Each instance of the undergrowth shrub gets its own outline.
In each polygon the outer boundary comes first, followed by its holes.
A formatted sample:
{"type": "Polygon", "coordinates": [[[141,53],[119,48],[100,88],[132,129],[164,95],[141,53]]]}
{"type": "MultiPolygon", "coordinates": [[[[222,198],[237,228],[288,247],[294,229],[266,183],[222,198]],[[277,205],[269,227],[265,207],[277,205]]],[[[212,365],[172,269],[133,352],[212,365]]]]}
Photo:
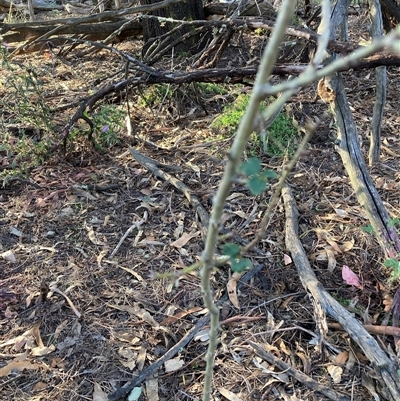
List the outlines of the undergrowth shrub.
{"type": "Polygon", "coordinates": [[[125,111],[113,105],[104,104],[96,110],[91,117],[92,117],[94,124],[93,142],[97,150],[103,151],[111,147],[120,143],[119,137],[122,133],[124,125],[125,111]]]}
{"type": "Polygon", "coordinates": [[[187,113],[195,106],[205,109],[204,100],[220,95],[225,95],[230,92],[227,84],[203,83],[193,82],[192,83],[179,86],[164,83],[151,85],[142,92],[138,102],[139,106],[144,107],[161,107],[167,104],[173,106],[173,110],[179,110],[183,114],[187,113]]]}
{"type": "MultiPolygon", "coordinates": [[[[55,125],[54,112],[49,105],[48,98],[50,93],[47,87],[47,76],[49,72],[48,67],[39,68],[26,63],[10,60],[6,44],[2,43],[0,47],[1,66],[2,74],[0,78],[0,108],[2,112],[0,116],[0,154],[7,163],[9,167],[0,171],[0,178],[5,186],[12,177],[21,176],[27,177],[31,169],[41,164],[50,157],[50,150],[59,139],[60,128],[55,125]]],[[[92,131],[89,138],[97,150],[103,151],[118,143],[123,128],[125,112],[114,105],[102,104],[92,113],[85,113],[85,117],[92,122],[92,131]]],[[[66,151],[82,151],[85,142],[83,139],[89,132],[87,124],[79,122],[72,129],[68,136],[65,146],[66,151]]]]}

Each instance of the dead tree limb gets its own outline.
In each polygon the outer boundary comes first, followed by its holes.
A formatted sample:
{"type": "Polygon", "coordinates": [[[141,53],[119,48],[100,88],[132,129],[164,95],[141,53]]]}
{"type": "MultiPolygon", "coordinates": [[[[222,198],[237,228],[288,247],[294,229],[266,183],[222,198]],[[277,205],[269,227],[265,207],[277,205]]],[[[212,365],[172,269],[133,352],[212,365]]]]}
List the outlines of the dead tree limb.
{"type": "Polygon", "coordinates": [[[349,176],[351,184],[356,194],[358,201],[365,211],[374,230],[378,241],[387,257],[393,258],[400,254],[400,240],[394,227],[389,225],[389,216],[369,174],[359,145],[357,129],[346,96],[342,78],[339,73],[336,77],[325,80],[327,87],[329,87],[333,98],[331,104],[333,109],[338,131],[338,136],[336,142],[338,152],[342,159],[345,168],[349,176]]]}
{"type": "MultiPolygon", "coordinates": [[[[318,280],[310,265],[298,235],[298,210],[290,189],[287,185],[282,192],[285,209],[286,218],[285,229],[285,243],[295,265],[303,286],[310,294],[313,300],[315,314],[320,318],[325,318],[325,314],[329,315],[339,323],[362,350],[371,363],[378,377],[378,381],[385,386],[380,389],[383,397],[387,400],[392,401],[396,401],[400,400],[400,390],[397,371],[399,367],[386,355],[377,342],[363,327],[360,322],[331,296],[326,291],[318,280]]],[[[323,323],[326,328],[326,321],[323,323]]]]}
{"type": "MultiPolygon", "coordinates": [[[[387,80],[386,67],[382,66],[383,67],[377,67],[375,71],[376,83],[376,93],[371,124],[371,129],[369,153],[369,164],[370,166],[378,162],[380,157],[381,137],[381,126],[383,117],[384,107],[386,102],[387,84],[387,80]]],[[[383,34],[383,23],[381,7],[379,0],[369,0],[369,4],[370,14],[372,22],[371,33],[372,38],[380,38],[383,34]]]]}
{"type": "Polygon", "coordinates": [[[168,173],[164,171],[160,168],[160,163],[145,156],[139,152],[132,148],[129,149],[129,150],[134,159],[144,167],[153,173],[157,177],[167,182],[174,187],[183,193],[199,217],[201,222],[203,226],[201,230],[203,239],[204,239],[206,235],[206,231],[209,223],[209,214],[202,205],[199,199],[193,194],[191,189],[182,182],[175,177],[168,173]]]}
{"type": "MultiPolygon", "coordinates": [[[[349,176],[351,184],[355,192],[359,202],[364,209],[375,232],[379,243],[387,257],[392,258],[398,257],[400,253],[400,239],[394,227],[389,225],[389,216],[368,172],[359,144],[356,124],[355,123],[345,94],[345,90],[341,74],[339,72],[331,78],[327,77],[319,82],[319,88],[325,101],[331,105],[338,130],[337,149],[342,159],[345,168],[349,176]]],[[[330,36],[332,40],[335,37],[338,27],[343,19],[345,18],[348,5],[348,0],[338,0],[332,12],[330,24],[330,36]]]]}

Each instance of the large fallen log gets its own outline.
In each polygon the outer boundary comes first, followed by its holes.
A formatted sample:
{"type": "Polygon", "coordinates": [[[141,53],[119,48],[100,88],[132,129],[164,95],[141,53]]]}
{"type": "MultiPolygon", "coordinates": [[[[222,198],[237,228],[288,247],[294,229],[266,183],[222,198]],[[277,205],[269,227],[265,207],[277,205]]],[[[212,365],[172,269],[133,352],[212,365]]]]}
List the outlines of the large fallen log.
{"type": "MultiPolygon", "coordinates": [[[[0,13],[4,13],[8,14],[11,11],[28,9],[26,4],[17,4],[14,2],[9,2],[5,0],[0,0],[0,13]]],[[[51,4],[53,5],[44,5],[40,4],[42,5],[34,5],[34,9],[37,11],[46,12],[44,11],[62,10],[65,8],[61,5],[51,4]]]]}
{"type": "MultiPolygon", "coordinates": [[[[84,35],[85,39],[94,41],[103,40],[119,29],[129,21],[125,19],[114,22],[102,23],[93,23],[59,26],[55,24],[53,25],[41,25],[34,27],[29,26],[29,24],[23,25],[11,30],[3,36],[4,41],[8,43],[17,43],[25,41],[32,41],[53,31],[58,27],[57,35],[84,35]]],[[[141,35],[142,31],[141,23],[132,21],[121,33],[116,36],[115,42],[119,42],[129,37],[141,35]]],[[[39,43],[28,50],[32,51],[38,51],[43,45],[43,43],[39,43]]],[[[58,38],[51,38],[52,42],[58,38]]],[[[47,40],[50,38],[43,38],[43,40],[47,40]]]]}

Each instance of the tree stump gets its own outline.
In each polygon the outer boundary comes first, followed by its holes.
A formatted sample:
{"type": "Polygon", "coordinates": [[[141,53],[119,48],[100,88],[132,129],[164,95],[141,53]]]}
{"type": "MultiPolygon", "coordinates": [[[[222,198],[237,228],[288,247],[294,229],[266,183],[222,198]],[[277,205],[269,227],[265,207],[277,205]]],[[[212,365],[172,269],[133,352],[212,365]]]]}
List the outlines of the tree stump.
{"type": "MultiPolygon", "coordinates": [[[[163,48],[181,39],[184,35],[194,31],[197,27],[193,26],[183,26],[177,29],[169,35],[168,33],[179,26],[179,23],[161,22],[155,18],[145,18],[143,21],[143,38],[145,43],[143,49],[145,55],[149,47],[154,45],[157,41],[161,43],[163,48]]],[[[179,20],[191,21],[198,20],[205,20],[205,15],[202,0],[188,0],[188,1],[180,3],[161,9],[151,12],[151,15],[179,20]]],[[[193,34],[190,38],[178,43],[174,47],[174,52],[185,52],[196,53],[206,46],[206,41],[202,34],[193,34]]],[[[161,0],[141,0],[141,5],[145,5],[159,3],[161,0]]]]}

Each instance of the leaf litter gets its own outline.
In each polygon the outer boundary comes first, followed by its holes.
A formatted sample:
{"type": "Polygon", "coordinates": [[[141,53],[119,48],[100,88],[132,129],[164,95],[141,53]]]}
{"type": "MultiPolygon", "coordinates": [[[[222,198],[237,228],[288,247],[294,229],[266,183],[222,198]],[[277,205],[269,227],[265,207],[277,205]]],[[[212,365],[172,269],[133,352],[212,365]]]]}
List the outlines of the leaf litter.
{"type": "MultiPolygon", "coordinates": [[[[167,278],[157,278],[157,274],[174,273],[197,261],[203,247],[199,218],[184,195],[136,163],[126,150],[130,139],[125,137],[123,144],[104,156],[89,149],[83,155],[48,163],[36,169],[31,176],[43,189],[16,186],[2,201],[1,233],[0,288],[0,376],[4,381],[0,389],[0,399],[57,399],[61,401],[89,399],[103,401],[116,389],[132,379],[161,357],[189,332],[204,313],[199,278],[195,271],[180,278],[179,285],[167,278]],[[96,183],[119,184],[118,188],[104,193],[84,188],[95,177],[96,183]],[[51,293],[42,300],[40,289],[43,282],[47,283],[51,293]]],[[[247,399],[324,400],[324,396],[293,380],[287,372],[260,358],[249,344],[250,340],[326,387],[362,400],[372,400],[376,394],[366,358],[341,329],[332,322],[325,342],[314,341],[317,335],[312,304],[300,283],[284,244],[284,216],[277,208],[263,240],[250,256],[254,265],[262,265],[260,272],[238,290],[240,279],[230,273],[227,266],[218,267],[212,279],[216,300],[228,292],[231,298],[223,304],[224,319],[221,323],[221,345],[215,359],[214,395],[234,401],[247,399]]],[[[367,330],[381,336],[381,343],[389,350],[395,347],[392,336],[400,334],[390,326],[379,326],[383,316],[393,305],[387,271],[381,262],[381,253],[373,238],[361,229],[367,223],[328,140],[330,127],[322,125],[292,175],[290,183],[303,191],[298,200],[301,217],[302,242],[319,279],[342,304],[372,318],[367,330]],[[353,267],[343,277],[337,265],[353,267]],[[349,305],[356,295],[358,300],[355,306],[349,305]]],[[[182,126],[190,134],[177,141],[175,131],[166,128],[176,123],[166,108],[164,116],[143,113],[141,117],[151,128],[151,142],[157,144],[162,151],[143,145],[140,150],[150,158],[181,169],[172,173],[194,192],[206,210],[211,211],[213,194],[222,175],[224,160],[218,152],[229,144],[229,140],[207,142],[212,135],[207,117],[192,108],[182,126]]],[[[208,338],[206,330],[200,330],[192,341],[130,393],[131,399],[161,399],[197,400],[201,398],[205,354],[208,338]]],[[[267,207],[269,192],[255,199],[243,185],[235,183],[227,204],[221,228],[244,239],[257,230],[257,224],[267,207]]],[[[400,176],[383,177],[374,169],[373,174],[391,211],[396,209],[400,176]]],[[[296,113],[318,115],[325,111],[325,105],[309,103],[313,88],[300,91],[296,100],[303,108],[296,113]]],[[[398,137],[399,121],[390,118],[385,129],[390,149],[400,155],[398,137]]],[[[383,162],[397,171],[397,160],[387,152],[383,162]]],[[[281,161],[267,158],[262,162],[279,172],[281,161]]],[[[366,130],[364,115],[356,113],[357,123],[366,130]]],[[[393,73],[393,85],[400,85],[399,77],[393,73]]],[[[366,73],[357,73],[360,81],[366,80],[366,73]]],[[[398,107],[394,95],[391,102],[396,111],[398,107]]]]}

